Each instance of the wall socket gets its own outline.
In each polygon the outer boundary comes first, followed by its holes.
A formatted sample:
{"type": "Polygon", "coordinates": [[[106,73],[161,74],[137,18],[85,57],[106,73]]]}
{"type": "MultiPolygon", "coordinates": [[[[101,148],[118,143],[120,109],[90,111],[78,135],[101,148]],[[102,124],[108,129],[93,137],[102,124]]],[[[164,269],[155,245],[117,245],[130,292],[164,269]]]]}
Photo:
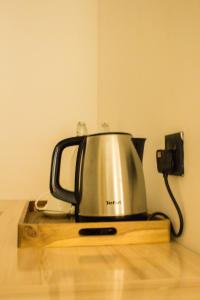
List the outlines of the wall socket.
{"type": "Polygon", "coordinates": [[[184,139],[183,132],[177,132],[179,133],[170,134],[165,136],[165,150],[172,150],[173,162],[173,168],[169,173],[169,175],[182,176],[184,175],[184,147],[183,149],[184,143],[184,139]]]}

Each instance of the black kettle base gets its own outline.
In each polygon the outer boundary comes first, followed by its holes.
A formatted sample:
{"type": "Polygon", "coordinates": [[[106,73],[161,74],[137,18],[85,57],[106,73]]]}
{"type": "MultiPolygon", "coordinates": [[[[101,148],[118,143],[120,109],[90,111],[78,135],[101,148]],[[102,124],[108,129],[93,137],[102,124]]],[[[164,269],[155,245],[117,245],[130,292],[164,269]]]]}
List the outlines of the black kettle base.
{"type": "Polygon", "coordinates": [[[148,218],[148,217],[147,213],[143,213],[139,214],[123,216],[117,216],[101,217],[85,216],[77,215],[75,218],[76,222],[101,222],[118,221],[138,221],[147,220],[148,218]]]}

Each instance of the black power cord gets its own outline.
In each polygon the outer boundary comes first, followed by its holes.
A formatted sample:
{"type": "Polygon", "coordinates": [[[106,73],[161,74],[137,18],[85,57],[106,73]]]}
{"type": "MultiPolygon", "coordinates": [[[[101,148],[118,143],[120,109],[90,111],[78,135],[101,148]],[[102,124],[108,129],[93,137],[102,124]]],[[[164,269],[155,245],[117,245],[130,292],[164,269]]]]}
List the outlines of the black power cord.
{"type": "MultiPolygon", "coordinates": [[[[180,237],[183,231],[184,226],[184,222],[181,210],[171,190],[168,180],[168,175],[167,173],[163,173],[163,176],[166,187],[170,197],[175,207],[179,217],[180,224],[178,232],[176,232],[173,226],[172,221],[171,224],[171,232],[174,237],[180,237]]],[[[170,219],[167,215],[161,212],[154,212],[154,213],[150,215],[148,219],[151,220],[155,218],[156,216],[160,216],[164,218],[170,219]]]]}

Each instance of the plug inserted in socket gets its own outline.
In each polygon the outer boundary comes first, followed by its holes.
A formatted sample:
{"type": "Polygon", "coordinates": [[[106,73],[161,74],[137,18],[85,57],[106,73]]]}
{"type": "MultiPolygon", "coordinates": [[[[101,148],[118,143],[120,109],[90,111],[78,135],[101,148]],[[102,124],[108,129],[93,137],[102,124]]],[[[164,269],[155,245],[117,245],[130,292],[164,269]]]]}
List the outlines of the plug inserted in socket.
{"type": "Polygon", "coordinates": [[[165,136],[165,149],[168,150],[172,150],[173,160],[173,171],[172,169],[169,173],[169,175],[173,175],[180,176],[184,175],[184,159],[183,140],[183,132],[177,132],[179,133],[170,134],[165,136]]]}

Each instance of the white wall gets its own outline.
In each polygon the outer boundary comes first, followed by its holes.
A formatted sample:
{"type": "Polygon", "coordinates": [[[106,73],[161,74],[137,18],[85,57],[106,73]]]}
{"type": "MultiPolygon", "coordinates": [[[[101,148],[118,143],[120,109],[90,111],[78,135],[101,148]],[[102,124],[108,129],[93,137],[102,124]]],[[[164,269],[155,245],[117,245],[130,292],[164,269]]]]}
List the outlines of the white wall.
{"type": "Polygon", "coordinates": [[[0,52],[0,139],[1,143],[0,158],[0,181],[1,185],[0,192],[0,199],[29,199],[37,197],[40,193],[48,191],[51,155],[55,144],[61,139],[76,134],[76,124],[79,120],[86,122],[90,131],[96,129],[97,111],[97,46],[98,42],[97,29],[97,0],[58,0],[40,1],[28,0],[8,0],[0,2],[0,39],[1,43],[0,52]]]}
{"type": "Polygon", "coordinates": [[[168,213],[178,229],[178,219],[173,206],[166,191],[161,175],[156,172],[155,150],[164,147],[164,135],[182,130],[185,135],[185,174],[183,178],[170,177],[169,181],[183,212],[185,220],[185,228],[184,235],[179,241],[183,244],[200,253],[199,221],[200,201],[200,171],[200,137],[199,133],[200,123],[200,90],[199,86],[200,74],[200,2],[195,0],[170,0],[166,1],[154,0],[100,0],[99,74],[99,123],[106,121],[111,124],[112,130],[130,131],[133,135],[147,137],[144,162],[144,166],[147,189],[149,211],[159,210],[168,213]]]}

